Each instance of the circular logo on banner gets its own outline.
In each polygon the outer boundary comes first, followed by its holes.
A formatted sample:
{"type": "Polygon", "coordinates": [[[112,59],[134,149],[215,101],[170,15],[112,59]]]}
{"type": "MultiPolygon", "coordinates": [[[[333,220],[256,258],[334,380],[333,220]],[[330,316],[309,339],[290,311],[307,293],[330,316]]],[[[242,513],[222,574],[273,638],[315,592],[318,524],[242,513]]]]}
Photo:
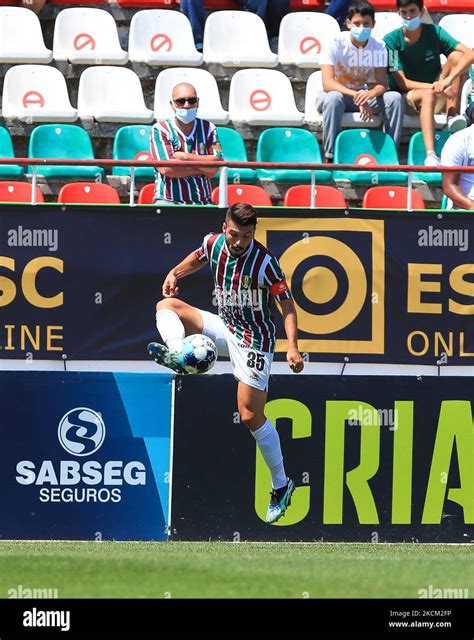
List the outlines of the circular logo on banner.
{"type": "Polygon", "coordinates": [[[90,34],[84,33],[80,33],[74,38],[73,45],[76,50],[81,50],[87,47],[91,50],[94,50],[96,46],[95,40],[90,34]]]}
{"type": "Polygon", "coordinates": [[[156,52],[160,50],[160,49],[164,49],[168,52],[172,50],[172,40],[167,34],[159,33],[153,36],[150,41],[150,47],[152,51],[156,52]]]}
{"type": "Polygon", "coordinates": [[[369,154],[361,154],[355,158],[354,164],[359,165],[361,165],[374,166],[378,164],[377,160],[371,155],[369,154]]]}
{"type": "Polygon", "coordinates": [[[30,106],[35,106],[44,107],[45,102],[42,94],[36,91],[30,91],[24,94],[22,102],[24,107],[26,108],[30,106]]]}
{"type": "MultiPolygon", "coordinates": [[[[347,278],[348,284],[347,294],[336,309],[323,315],[316,315],[305,310],[295,301],[297,311],[299,327],[308,333],[329,334],[334,333],[348,326],[359,315],[367,295],[368,286],[366,273],[360,259],[350,246],[339,240],[329,237],[313,236],[308,238],[303,242],[298,242],[290,246],[280,257],[280,263],[283,270],[286,274],[294,274],[299,264],[305,260],[316,256],[329,257],[337,263],[347,278]]],[[[302,285],[302,291],[305,297],[310,301],[317,304],[323,304],[335,299],[340,287],[340,279],[333,269],[321,265],[310,269],[304,275],[302,285]]],[[[288,276],[288,284],[291,290],[291,276],[288,276]]]]}
{"type": "Polygon", "coordinates": [[[300,45],[300,50],[302,54],[307,54],[311,52],[319,54],[321,51],[321,45],[320,41],[316,38],[312,36],[307,36],[301,40],[300,45]]]}
{"type": "Polygon", "coordinates": [[[78,407],[67,412],[60,421],[58,429],[58,435],[59,441],[62,446],[68,453],[78,456],[87,456],[93,454],[100,448],[104,441],[105,437],[105,425],[100,414],[90,408],[82,407],[78,407]]]}
{"type": "Polygon", "coordinates": [[[254,110],[259,111],[265,111],[271,106],[272,100],[270,95],[267,91],[263,90],[256,90],[251,93],[249,100],[251,105],[254,110]]]}

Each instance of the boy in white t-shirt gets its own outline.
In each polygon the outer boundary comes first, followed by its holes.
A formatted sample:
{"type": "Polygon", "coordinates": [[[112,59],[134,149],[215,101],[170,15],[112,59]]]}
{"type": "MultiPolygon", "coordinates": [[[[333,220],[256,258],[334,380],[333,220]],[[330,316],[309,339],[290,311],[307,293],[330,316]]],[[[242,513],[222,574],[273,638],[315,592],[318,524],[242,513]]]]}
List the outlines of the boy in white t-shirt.
{"type": "MultiPolygon", "coordinates": [[[[441,153],[441,165],[446,166],[465,166],[474,167],[474,102],[468,108],[464,116],[470,124],[470,126],[451,135],[446,142],[441,153]]],[[[464,173],[460,171],[459,173],[443,173],[443,190],[445,194],[451,201],[454,208],[466,209],[474,211],[474,173],[464,173]]]]}
{"type": "Polygon", "coordinates": [[[341,128],[341,122],[344,111],[360,112],[362,120],[369,120],[372,115],[384,113],[384,130],[392,136],[397,146],[401,136],[404,108],[402,97],[395,91],[387,91],[388,84],[387,73],[388,61],[387,50],[384,42],[371,37],[371,31],[375,24],[375,12],[373,6],[364,0],[356,0],[349,6],[346,24],[349,31],[341,33],[327,48],[320,61],[324,91],[318,97],[316,105],[319,112],[323,114],[323,137],[324,155],[327,162],[331,162],[333,158],[335,139],[341,128]],[[375,82],[374,86],[369,91],[368,82],[375,82]]]}

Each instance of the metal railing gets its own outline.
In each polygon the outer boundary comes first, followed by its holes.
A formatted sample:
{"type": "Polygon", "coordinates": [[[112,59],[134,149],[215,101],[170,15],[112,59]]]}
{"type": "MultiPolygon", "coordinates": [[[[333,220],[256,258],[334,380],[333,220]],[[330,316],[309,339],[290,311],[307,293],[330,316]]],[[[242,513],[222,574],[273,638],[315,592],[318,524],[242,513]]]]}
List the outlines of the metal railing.
{"type": "Polygon", "coordinates": [[[36,189],[38,177],[38,167],[50,165],[71,166],[129,167],[131,172],[130,177],[130,191],[129,206],[135,206],[135,169],[147,167],[195,167],[215,167],[220,169],[218,207],[223,208],[228,206],[227,190],[228,182],[228,169],[246,168],[251,169],[278,169],[311,170],[311,191],[310,208],[315,209],[316,171],[361,171],[374,173],[395,172],[404,172],[408,173],[407,190],[407,210],[412,212],[413,173],[474,173],[474,166],[468,167],[447,167],[441,166],[433,167],[409,165],[372,165],[296,163],[211,161],[190,161],[172,160],[155,162],[154,161],[97,159],[84,160],[78,159],[48,158],[0,158],[0,165],[9,165],[32,166],[32,195],[31,204],[36,205],[36,189]]]}

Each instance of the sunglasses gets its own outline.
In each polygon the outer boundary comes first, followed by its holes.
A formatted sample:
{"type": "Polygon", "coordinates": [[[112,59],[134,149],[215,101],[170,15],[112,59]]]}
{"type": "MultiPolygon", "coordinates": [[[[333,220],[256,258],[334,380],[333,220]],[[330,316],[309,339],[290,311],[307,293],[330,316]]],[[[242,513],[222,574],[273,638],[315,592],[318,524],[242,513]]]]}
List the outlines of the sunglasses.
{"type": "Polygon", "coordinates": [[[190,97],[188,98],[179,98],[174,100],[175,104],[179,106],[184,106],[187,101],[190,105],[196,105],[198,101],[198,97],[190,97]]]}

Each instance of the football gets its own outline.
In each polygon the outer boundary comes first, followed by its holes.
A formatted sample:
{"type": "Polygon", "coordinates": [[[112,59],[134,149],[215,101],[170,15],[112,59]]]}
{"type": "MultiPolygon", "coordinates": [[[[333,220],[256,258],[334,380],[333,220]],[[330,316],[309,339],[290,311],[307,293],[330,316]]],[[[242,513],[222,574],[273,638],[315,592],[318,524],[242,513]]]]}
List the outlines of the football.
{"type": "Polygon", "coordinates": [[[213,341],[205,335],[199,334],[193,334],[185,338],[182,351],[180,355],[185,368],[189,374],[194,374],[205,373],[213,367],[217,359],[217,349],[213,341]]]}

